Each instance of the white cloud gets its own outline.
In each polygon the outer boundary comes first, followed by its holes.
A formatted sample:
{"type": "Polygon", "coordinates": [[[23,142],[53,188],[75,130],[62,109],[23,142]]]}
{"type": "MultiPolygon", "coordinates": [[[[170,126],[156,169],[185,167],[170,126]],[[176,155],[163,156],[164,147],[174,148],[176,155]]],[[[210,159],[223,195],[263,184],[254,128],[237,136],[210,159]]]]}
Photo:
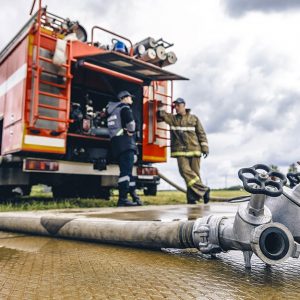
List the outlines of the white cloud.
{"type": "Polygon", "coordinates": [[[233,17],[239,17],[243,15],[252,11],[256,11],[268,13],[275,12],[279,12],[300,9],[300,4],[298,0],[250,0],[252,1],[246,0],[223,0],[223,4],[228,13],[233,17]]]}

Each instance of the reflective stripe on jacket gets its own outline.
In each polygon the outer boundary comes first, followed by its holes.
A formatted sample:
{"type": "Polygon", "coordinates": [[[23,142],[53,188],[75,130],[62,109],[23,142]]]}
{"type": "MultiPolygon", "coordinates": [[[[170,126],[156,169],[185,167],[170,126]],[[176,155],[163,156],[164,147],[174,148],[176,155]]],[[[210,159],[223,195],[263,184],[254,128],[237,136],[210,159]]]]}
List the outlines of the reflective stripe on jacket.
{"type": "Polygon", "coordinates": [[[159,117],[169,125],[170,125],[171,135],[171,157],[185,156],[189,157],[196,156],[201,156],[202,151],[206,153],[209,151],[208,147],[208,143],[207,139],[206,134],[200,121],[197,116],[189,113],[189,109],[185,115],[176,114],[176,115],[163,111],[159,111],[159,117]]]}

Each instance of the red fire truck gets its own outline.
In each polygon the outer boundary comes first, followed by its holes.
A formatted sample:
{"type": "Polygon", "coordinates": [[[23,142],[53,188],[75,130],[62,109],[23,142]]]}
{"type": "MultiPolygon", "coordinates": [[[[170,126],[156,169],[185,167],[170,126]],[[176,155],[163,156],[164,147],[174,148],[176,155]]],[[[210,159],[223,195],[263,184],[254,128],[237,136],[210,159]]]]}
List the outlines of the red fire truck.
{"type": "Polygon", "coordinates": [[[156,194],[159,178],[154,163],[167,161],[167,151],[168,129],[166,125],[157,122],[156,115],[158,101],[164,103],[167,109],[171,110],[173,80],[187,79],[165,70],[164,66],[177,60],[175,54],[165,50],[171,45],[161,39],[156,41],[150,37],[135,45],[128,39],[98,26],[92,28],[91,41],[87,43],[87,34],[81,25],[48,12],[45,8],[40,8],[0,54],[0,138],[1,148],[0,171],[0,196],[7,196],[17,187],[21,188],[24,195],[29,193],[33,184],[45,184],[52,187],[54,197],[108,197],[110,189],[117,185],[118,167],[109,157],[110,142],[106,125],[105,108],[108,102],[115,100],[119,91],[127,90],[136,96],[132,109],[138,125],[137,142],[139,151],[134,169],[138,187],[144,189],[145,194],[156,194]],[[104,45],[94,40],[95,30],[112,36],[112,45],[104,45]]]}

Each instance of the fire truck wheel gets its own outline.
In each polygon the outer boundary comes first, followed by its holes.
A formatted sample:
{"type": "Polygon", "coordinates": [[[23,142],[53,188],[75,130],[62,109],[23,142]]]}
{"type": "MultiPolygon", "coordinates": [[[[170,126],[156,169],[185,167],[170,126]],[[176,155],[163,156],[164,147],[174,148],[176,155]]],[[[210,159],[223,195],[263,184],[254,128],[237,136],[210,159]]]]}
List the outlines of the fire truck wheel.
{"type": "Polygon", "coordinates": [[[29,196],[31,192],[32,186],[30,185],[26,186],[28,185],[24,186],[22,186],[20,187],[22,191],[22,196],[29,196]]]}
{"type": "Polygon", "coordinates": [[[58,199],[63,198],[74,198],[78,197],[77,190],[72,186],[66,184],[64,185],[58,185],[52,186],[52,189],[53,197],[58,199]]]}
{"type": "Polygon", "coordinates": [[[109,200],[111,195],[111,189],[107,188],[100,188],[98,192],[98,198],[106,200],[109,200]]]}
{"type": "Polygon", "coordinates": [[[97,198],[107,200],[109,200],[110,196],[110,189],[108,188],[103,188],[99,186],[95,185],[92,187],[93,186],[88,186],[82,187],[79,191],[79,197],[82,198],[97,198]]]}
{"type": "Polygon", "coordinates": [[[13,198],[12,187],[2,186],[0,188],[0,203],[8,202],[13,198]]]}
{"type": "Polygon", "coordinates": [[[157,185],[155,184],[150,184],[146,186],[144,190],[144,195],[149,196],[156,196],[157,194],[157,185]]]}

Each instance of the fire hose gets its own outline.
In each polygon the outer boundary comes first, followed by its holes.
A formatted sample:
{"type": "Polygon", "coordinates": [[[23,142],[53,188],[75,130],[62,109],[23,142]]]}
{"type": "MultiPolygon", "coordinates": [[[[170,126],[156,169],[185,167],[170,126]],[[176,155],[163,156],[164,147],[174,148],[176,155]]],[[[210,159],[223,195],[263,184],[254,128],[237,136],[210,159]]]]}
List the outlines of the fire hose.
{"type": "Polygon", "coordinates": [[[158,172],[158,176],[168,183],[169,184],[178,190],[184,193],[188,192],[187,191],[187,190],[183,188],[178,185],[173,181],[172,181],[161,173],[162,172],[158,172]]]}
{"type": "Polygon", "coordinates": [[[105,219],[81,217],[51,213],[0,213],[0,230],[58,237],[107,243],[116,245],[158,249],[165,248],[197,248],[204,254],[214,255],[231,250],[239,250],[243,252],[246,267],[250,268],[253,253],[264,262],[269,265],[277,264],[285,261],[289,258],[298,258],[300,253],[300,245],[294,241],[292,233],[284,224],[273,222],[271,210],[265,204],[267,197],[279,200],[283,193],[283,186],[286,181],[285,175],[269,170],[265,165],[257,165],[251,168],[244,168],[239,171],[239,176],[246,190],[252,194],[249,203],[240,204],[235,217],[217,216],[212,215],[199,218],[194,221],[174,221],[170,222],[144,221],[124,221],[105,219]],[[257,172],[258,168],[265,170],[264,174],[257,172]],[[246,173],[251,173],[253,178],[246,178],[246,173]]]}
{"type": "MultiPolygon", "coordinates": [[[[158,172],[158,176],[166,182],[172,186],[179,191],[180,191],[186,194],[187,192],[188,191],[177,184],[173,181],[171,180],[160,172],[158,172]]],[[[222,197],[214,197],[210,196],[210,200],[216,201],[220,201],[229,200],[228,198],[222,197]]],[[[248,196],[239,196],[242,198],[246,197],[248,196]]]]}

